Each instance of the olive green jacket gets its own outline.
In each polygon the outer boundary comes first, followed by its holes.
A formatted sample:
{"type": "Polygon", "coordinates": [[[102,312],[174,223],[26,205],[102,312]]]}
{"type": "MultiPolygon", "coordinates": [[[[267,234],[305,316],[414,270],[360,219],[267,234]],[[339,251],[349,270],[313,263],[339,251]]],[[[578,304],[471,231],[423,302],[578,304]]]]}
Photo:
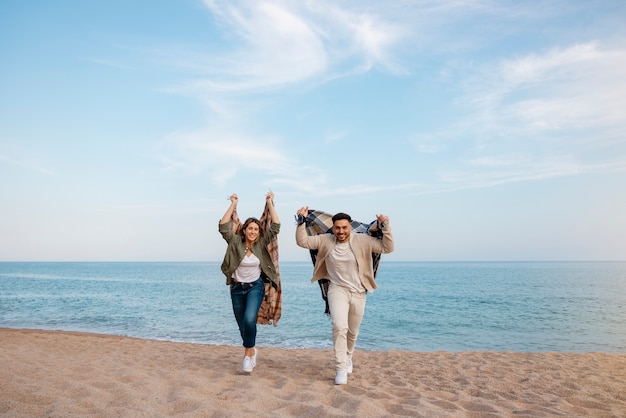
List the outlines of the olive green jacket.
{"type": "MultiPolygon", "coordinates": [[[[229,285],[233,282],[232,276],[246,254],[247,248],[240,235],[233,232],[233,224],[231,220],[226,223],[219,225],[219,232],[228,244],[227,248],[221,268],[226,277],[226,284],[229,285]]],[[[276,289],[279,283],[278,275],[267,246],[278,234],[280,229],[280,224],[271,222],[269,230],[264,232],[262,236],[252,247],[252,253],[260,260],[260,264],[263,280],[271,282],[276,289]]]]}

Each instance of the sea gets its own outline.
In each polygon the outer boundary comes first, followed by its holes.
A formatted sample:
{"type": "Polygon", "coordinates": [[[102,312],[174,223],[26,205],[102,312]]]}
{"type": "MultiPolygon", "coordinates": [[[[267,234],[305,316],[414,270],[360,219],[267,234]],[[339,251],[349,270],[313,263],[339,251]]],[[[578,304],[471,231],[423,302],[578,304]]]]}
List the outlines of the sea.
{"type": "MultiPolygon", "coordinates": [[[[626,262],[395,262],[382,259],[376,280],[379,288],[368,295],[366,310],[357,345],[361,350],[406,350],[415,352],[480,350],[530,352],[593,352],[626,353],[626,262]]],[[[218,262],[1,262],[0,267],[0,328],[11,328],[76,331],[199,344],[241,346],[241,340],[232,311],[228,288],[218,262]]],[[[332,347],[330,318],[324,313],[325,306],[318,284],[310,282],[312,262],[280,262],[283,314],[277,325],[258,326],[257,346],[265,347],[328,349],[332,347]]]]}

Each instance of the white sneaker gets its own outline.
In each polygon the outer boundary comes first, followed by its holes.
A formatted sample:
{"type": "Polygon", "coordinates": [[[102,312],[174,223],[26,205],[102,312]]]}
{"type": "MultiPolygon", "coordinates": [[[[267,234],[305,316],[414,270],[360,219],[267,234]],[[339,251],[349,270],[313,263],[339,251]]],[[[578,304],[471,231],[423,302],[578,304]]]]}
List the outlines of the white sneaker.
{"type": "Polygon", "coordinates": [[[340,370],[336,372],[335,385],[343,385],[347,384],[348,380],[348,372],[344,370],[340,370]]]}
{"type": "Polygon", "coordinates": [[[254,354],[252,357],[246,356],[245,355],[242,367],[244,372],[248,373],[252,372],[256,364],[257,351],[255,347],[254,350],[254,354]]]}
{"type": "Polygon", "coordinates": [[[253,371],[254,367],[253,359],[251,357],[245,356],[244,359],[242,367],[243,368],[243,372],[250,373],[253,371]]]}
{"type": "Polygon", "coordinates": [[[353,369],[352,356],[349,356],[347,360],[347,373],[351,374],[353,371],[353,369]]]}

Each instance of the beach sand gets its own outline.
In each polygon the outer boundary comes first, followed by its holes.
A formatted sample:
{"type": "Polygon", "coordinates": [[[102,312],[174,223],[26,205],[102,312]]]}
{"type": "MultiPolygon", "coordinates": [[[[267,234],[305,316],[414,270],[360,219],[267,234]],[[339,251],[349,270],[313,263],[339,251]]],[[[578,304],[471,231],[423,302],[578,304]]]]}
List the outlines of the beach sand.
{"type": "Polygon", "coordinates": [[[0,417],[240,417],[244,416],[277,417],[320,417],[343,416],[368,417],[398,416],[425,417],[504,417],[581,416],[626,417],[626,354],[588,353],[528,353],[480,351],[452,352],[356,351],[354,358],[354,370],[347,385],[334,386],[334,369],[331,350],[258,348],[258,365],[251,375],[241,372],[243,348],[147,340],[105,335],[52,331],[0,329],[0,417]]]}

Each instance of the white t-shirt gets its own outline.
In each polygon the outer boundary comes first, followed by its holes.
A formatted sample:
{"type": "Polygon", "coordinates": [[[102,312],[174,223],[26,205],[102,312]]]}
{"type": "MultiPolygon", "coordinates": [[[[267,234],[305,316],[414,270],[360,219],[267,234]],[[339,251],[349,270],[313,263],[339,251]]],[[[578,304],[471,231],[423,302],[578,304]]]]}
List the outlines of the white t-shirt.
{"type": "Polygon", "coordinates": [[[334,284],[348,288],[353,291],[360,292],[365,292],[366,290],[362,284],[358,272],[358,267],[354,253],[352,251],[349,243],[337,243],[326,258],[327,269],[330,282],[334,284]]]}
{"type": "Polygon", "coordinates": [[[251,283],[255,281],[260,278],[261,274],[260,261],[252,252],[249,256],[247,255],[243,258],[238,267],[235,271],[233,275],[236,281],[242,283],[251,283]]]}

